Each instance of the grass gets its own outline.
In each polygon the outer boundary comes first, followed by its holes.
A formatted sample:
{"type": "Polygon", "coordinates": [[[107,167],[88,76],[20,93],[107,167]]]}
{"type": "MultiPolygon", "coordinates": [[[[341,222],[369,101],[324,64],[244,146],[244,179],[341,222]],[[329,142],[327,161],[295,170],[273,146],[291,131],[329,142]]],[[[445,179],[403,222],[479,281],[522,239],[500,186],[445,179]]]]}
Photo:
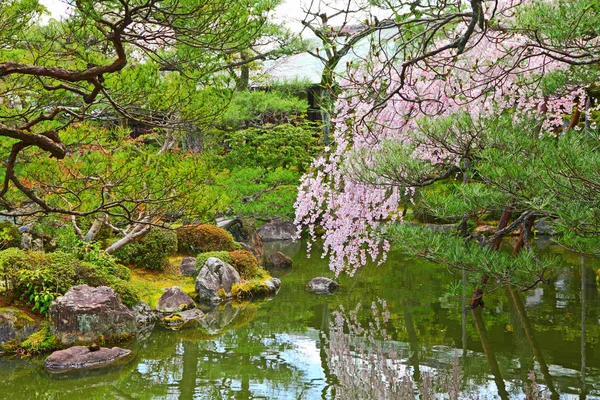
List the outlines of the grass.
{"type": "Polygon", "coordinates": [[[195,278],[183,276],[179,272],[177,260],[180,262],[182,257],[173,257],[169,260],[171,266],[162,271],[148,270],[135,267],[131,268],[131,283],[139,293],[141,300],[147,303],[150,307],[155,308],[160,298],[163,294],[165,288],[176,286],[180,287],[184,292],[192,297],[195,297],[195,278]]]}

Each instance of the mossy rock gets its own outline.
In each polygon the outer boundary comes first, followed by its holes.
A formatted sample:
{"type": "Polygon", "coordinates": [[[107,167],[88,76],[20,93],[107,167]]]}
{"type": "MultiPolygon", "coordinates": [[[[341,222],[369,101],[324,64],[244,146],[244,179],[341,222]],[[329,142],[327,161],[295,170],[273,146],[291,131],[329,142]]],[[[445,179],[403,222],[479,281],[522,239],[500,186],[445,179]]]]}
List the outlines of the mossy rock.
{"type": "Polygon", "coordinates": [[[257,278],[250,280],[244,280],[239,283],[232,286],[231,294],[233,298],[242,299],[248,299],[266,297],[275,295],[279,289],[280,283],[278,279],[271,277],[265,270],[260,270],[260,274],[257,278]]]}
{"type": "Polygon", "coordinates": [[[217,251],[202,253],[197,256],[196,268],[198,272],[203,268],[208,258],[213,257],[217,258],[226,263],[234,267],[242,279],[251,280],[261,275],[261,269],[258,260],[251,252],[244,250],[236,250],[231,252],[221,251],[217,251]]]}
{"type": "Polygon", "coordinates": [[[51,331],[50,324],[45,322],[39,330],[32,334],[18,346],[18,349],[28,354],[44,353],[60,349],[64,347],[60,341],[51,331]]]}
{"type": "Polygon", "coordinates": [[[201,225],[186,225],[176,230],[178,243],[178,248],[180,253],[190,255],[194,255],[201,253],[215,251],[232,251],[242,248],[239,244],[235,242],[231,234],[223,229],[212,225],[205,224],[201,225]]]}
{"type": "Polygon", "coordinates": [[[13,307],[8,307],[6,308],[0,308],[0,350],[6,352],[16,351],[19,345],[38,329],[40,325],[36,320],[21,310],[13,307]]]}

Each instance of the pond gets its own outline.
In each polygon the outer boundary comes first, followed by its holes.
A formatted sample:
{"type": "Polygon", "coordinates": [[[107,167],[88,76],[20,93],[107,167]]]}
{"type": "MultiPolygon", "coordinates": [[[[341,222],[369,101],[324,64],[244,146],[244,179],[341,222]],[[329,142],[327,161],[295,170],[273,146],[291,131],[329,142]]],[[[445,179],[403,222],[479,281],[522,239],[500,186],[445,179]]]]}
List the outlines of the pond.
{"type": "Polygon", "coordinates": [[[461,280],[461,273],[393,253],[384,265],[360,270],[355,277],[341,277],[341,289],[332,296],[318,296],[305,291],[305,284],[314,276],[330,276],[326,261],[315,255],[308,260],[303,244],[297,243],[282,249],[294,258],[293,270],[282,277],[282,289],[276,297],[268,301],[223,306],[211,312],[211,329],[191,328],[175,332],[157,328],[129,346],[136,354],[135,359],[124,366],[72,375],[50,375],[42,369],[43,358],[0,358],[0,399],[244,399],[253,398],[286,399],[377,398],[390,381],[399,387],[410,382],[444,394],[460,391],[460,398],[523,398],[532,373],[539,389],[550,398],[600,398],[600,298],[596,284],[597,260],[585,259],[542,240],[537,242],[541,251],[555,253],[563,261],[552,282],[524,293],[501,288],[486,296],[486,308],[481,311],[464,311],[462,299],[444,296],[447,285],[461,280]],[[357,335],[348,335],[348,321],[357,335]]]}

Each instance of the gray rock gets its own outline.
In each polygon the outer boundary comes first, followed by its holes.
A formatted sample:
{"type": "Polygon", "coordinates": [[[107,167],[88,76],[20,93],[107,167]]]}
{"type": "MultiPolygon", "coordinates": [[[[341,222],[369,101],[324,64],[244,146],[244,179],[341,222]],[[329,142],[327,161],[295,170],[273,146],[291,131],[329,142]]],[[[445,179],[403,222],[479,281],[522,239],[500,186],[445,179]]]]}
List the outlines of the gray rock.
{"type": "Polygon", "coordinates": [[[291,258],[280,252],[275,252],[268,257],[266,261],[266,266],[268,270],[287,270],[291,269],[293,263],[291,258]]]}
{"type": "Polygon", "coordinates": [[[194,257],[186,257],[182,259],[179,269],[180,268],[181,275],[188,276],[194,276],[197,274],[196,267],[196,258],[194,257]]]}
{"type": "Polygon", "coordinates": [[[286,240],[296,240],[297,230],[294,224],[290,222],[274,221],[261,226],[257,231],[257,235],[261,237],[262,241],[267,242],[271,241],[286,240]]]}
{"type": "Polygon", "coordinates": [[[15,308],[0,308],[0,352],[3,345],[12,342],[14,345],[19,344],[36,331],[39,327],[39,323],[22,311],[15,308]]]}
{"type": "Polygon", "coordinates": [[[223,289],[227,297],[231,297],[231,289],[233,284],[240,282],[240,275],[231,265],[226,263],[215,257],[210,257],[200,271],[196,279],[195,287],[200,301],[212,303],[218,303],[224,300],[219,297],[219,289],[223,289]]]}
{"type": "Polygon", "coordinates": [[[103,367],[125,359],[132,354],[131,350],[123,349],[118,347],[93,349],[83,346],[75,346],[64,350],[56,351],[46,358],[44,365],[50,372],[65,372],[76,369],[86,369],[103,367]]]}
{"type": "Polygon", "coordinates": [[[193,325],[198,323],[204,318],[205,314],[201,310],[197,309],[192,309],[180,312],[165,317],[160,320],[167,327],[173,329],[179,329],[193,325]]]}
{"type": "Polygon", "coordinates": [[[268,279],[265,282],[265,284],[268,288],[270,292],[274,294],[280,289],[281,285],[281,281],[277,278],[273,278],[275,277],[268,279]]]}
{"type": "Polygon", "coordinates": [[[317,294],[331,294],[339,288],[339,284],[331,279],[323,277],[318,277],[311,280],[308,284],[310,290],[317,294]]]}
{"type": "Polygon", "coordinates": [[[76,342],[81,343],[91,344],[98,340],[102,337],[105,342],[118,341],[135,336],[137,327],[136,318],[133,312],[123,305],[117,293],[108,287],[104,286],[94,288],[86,285],[80,285],[72,288],[63,296],[57,298],[50,307],[50,319],[52,331],[63,344],[69,346],[76,342]]]}
{"type": "Polygon", "coordinates": [[[174,287],[166,289],[164,293],[159,300],[157,305],[156,310],[162,313],[172,313],[182,311],[190,308],[194,308],[195,304],[192,298],[181,290],[179,287],[175,286],[174,287]]]}
{"type": "Polygon", "coordinates": [[[131,309],[134,315],[138,327],[143,326],[151,325],[155,323],[157,319],[156,315],[154,313],[151,308],[148,304],[144,302],[140,302],[131,309]]]}
{"type": "Polygon", "coordinates": [[[31,248],[33,251],[44,252],[44,244],[43,239],[39,238],[38,239],[34,239],[32,244],[32,248],[31,248]]]}
{"type": "Polygon", "coordinates": [[[21,240],[21,248],[27,250],[31,250],[33,245],[33,238],[31,234],[26,232],[24,233],[23,234],[21,240]]]}

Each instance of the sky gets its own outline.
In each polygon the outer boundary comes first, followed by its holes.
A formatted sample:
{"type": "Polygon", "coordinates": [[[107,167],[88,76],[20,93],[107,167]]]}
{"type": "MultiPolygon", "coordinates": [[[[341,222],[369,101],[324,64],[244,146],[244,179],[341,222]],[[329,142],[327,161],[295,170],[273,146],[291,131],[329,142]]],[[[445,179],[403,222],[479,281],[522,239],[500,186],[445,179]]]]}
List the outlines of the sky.
{"type": "MultiPolygon", "coordinates": [[[[293,31],[298,32],[302,31],[303,26],[302,26],[301,21],[306,13],[302,10],[305,9],[311,0],[286,0],[275,10],[275,17],[279,22],[283,22],[287,27],[293,31]]],[[[40,0],[40,2],[46,6],[50,12],[52,18],[58,19],[66,14],[67,6],[63,0],[40,0]]]]}

